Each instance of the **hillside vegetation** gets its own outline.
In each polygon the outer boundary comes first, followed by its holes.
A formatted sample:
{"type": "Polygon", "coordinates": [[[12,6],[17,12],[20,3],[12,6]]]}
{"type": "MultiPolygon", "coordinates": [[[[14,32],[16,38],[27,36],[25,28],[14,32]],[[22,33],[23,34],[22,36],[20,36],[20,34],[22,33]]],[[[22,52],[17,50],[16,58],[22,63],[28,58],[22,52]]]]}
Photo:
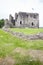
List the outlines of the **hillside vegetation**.
{"type": "Polygon", "coordinates": [[[43,32],[43,28],[11,28],[11,30],[17,32],[21,32],[25,34],[36,34],[42,32],[43,32]]]}
{"type": "Polygon", "coordinates": [[[4,19],[1,19],[0,22],[0,27],[1,29],[4,25],[4,19]]]}
{"type": "MultiPolygon", "coordinates": [[[[8,33],[0,29],[0,58],[5,58],[6,56],[11,56],[14,59],[15,58],[17,62],[17,64],[16,65],[28,65],[29,64],[29,65],[41,65],[39,61],[36,61],[36,62],[33,61],[30,62],[28,61],[29,60],[30,56],[24,56],[19,54],[21,54],[16,52],[15,54],[13,51],[17,48],[22,48],[22,49],[28,50],[28,49],[33,49],[33,50],[43,50],[43,40],[28,40],[28,41],[25,41],[26,40],[20,39],[12,35],[13,34],[8,33]],[[19,61],[21,62],[19,63],[19,61]],[[13,52],[13,53],[12,52],[13,52]],[[22,64],[23,63],[23,64],[22,64]]],[[[35,31],[35,28],[33,32],[33,29],[31,30],[31,29],[19,29],[18,28],[16,29],[15,27],[14,29],[11,29],[12,31],[22,32],[26,34],[31,34],[31,33],[34,33],[34,32],[37,33],[38,32],[38,29],[36,29],[37,30],[37,32],[35,31]]],[[[42,32],[43,31],[43,29],[40,29],[39,32],[42,32]]],[[[22,51],[22,50],[21,51],[22,51]]]]}

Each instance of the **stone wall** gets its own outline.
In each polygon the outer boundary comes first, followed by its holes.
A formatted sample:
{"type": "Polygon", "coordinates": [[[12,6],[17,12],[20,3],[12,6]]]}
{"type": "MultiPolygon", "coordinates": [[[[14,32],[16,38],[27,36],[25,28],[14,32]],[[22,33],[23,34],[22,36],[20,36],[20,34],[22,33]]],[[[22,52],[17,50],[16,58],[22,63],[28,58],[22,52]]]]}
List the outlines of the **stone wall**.
{"type": "Polygon", "coordinates": [[[11,14],[9,16],[9,20],[7,19],[6,18],[4,27],[10,28],[17,27],[22,28],[22,27],[35,28],[39,28],[39,14],[37,13],[30,13],[22,12],[18,12],[20,13],[15,13],[15,20],[11,14]]]}
{"type": "Polygon", "coordinates": [[[20,12],[17,14],[16,12],[16,24],[14,24],[18,27],[26,27],[35,28],[39,28],[39,14],[37,13],[30,13],[20,12]]]}
{"type": "Polygon", "coordinates": [[[43,40],[43,32],[41,32],[36,34],[26,35],[20,32],[14,32],[7,28],[3,29],[3,30],[12,34],[12,35],[25,40],[43,40]]]}
{"type": "Polygon", "coordinates": [[[9,15],[9,21],[7,18],[5,21],[3,29],[4,28],[13,28],[15,24],[15,21],[12,16],[13,15],[9,15]]]}

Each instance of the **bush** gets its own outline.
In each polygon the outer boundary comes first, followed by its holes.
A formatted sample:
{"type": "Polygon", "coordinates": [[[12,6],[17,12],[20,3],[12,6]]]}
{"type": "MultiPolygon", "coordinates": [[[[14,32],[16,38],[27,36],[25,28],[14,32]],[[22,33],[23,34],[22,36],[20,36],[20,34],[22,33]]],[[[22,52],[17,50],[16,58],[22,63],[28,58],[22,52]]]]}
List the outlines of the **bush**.
{"type": "Polygon", "coordinates": [[[4,25],[4,19],[1,19],[0,22],[0,27],[1,29],[4,25]]]}

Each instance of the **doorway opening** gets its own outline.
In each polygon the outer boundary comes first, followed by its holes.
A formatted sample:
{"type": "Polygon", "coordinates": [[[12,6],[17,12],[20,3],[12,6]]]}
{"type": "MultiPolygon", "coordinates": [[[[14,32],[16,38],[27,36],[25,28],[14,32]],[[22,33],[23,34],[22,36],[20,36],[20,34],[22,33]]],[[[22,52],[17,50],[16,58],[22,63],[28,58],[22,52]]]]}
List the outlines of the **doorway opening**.
{"type": "Polygon", "coordinates": [[[20,24],[22,24],[22,21],[20,21],[20,24]]]}
{"type": "Polygon", "coordinates": [[[32,23],[32,27],[34,25],[33,21],[32,23]]]}

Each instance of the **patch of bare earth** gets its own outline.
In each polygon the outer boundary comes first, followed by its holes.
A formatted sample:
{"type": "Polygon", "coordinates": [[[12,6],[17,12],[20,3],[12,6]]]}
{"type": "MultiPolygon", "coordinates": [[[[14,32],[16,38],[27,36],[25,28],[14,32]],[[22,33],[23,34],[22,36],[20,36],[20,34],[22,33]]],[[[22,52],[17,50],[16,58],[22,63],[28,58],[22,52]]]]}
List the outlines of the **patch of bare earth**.
{"type": "Polygon", "coordinates": [[[14,65],[15,63],[14,59],[11,58],[11,57],[7,57],[3,59],[0,59],[0,65],[14,65]]]}
{"type": "Polygon", "coordinates": [[[40,59],[38,60],[43,61],[43,50],[28,50],[28,54],[34,58],[35,59],[40,59]]]}
{"type": "Polygon", "coordinates": [[[36,59],[42,61],[43,61],[43,50],[30,50],[32,49],[26,50],[22,48],[19,47],[15,49],[14,48],[13,52],[16,53],[14,52],[19,53],[26,56],[28,55],[34,59],[36,59]]]}
{"type": "Polygon", "coordinates": [[[20,53],[22,55],[26,56],[27,51],[25,51],[27,50],[19,47],[15,49],[14,48],[13,53],[20,53]]]}
{"type": "MultiPolygon", "coordinates": [[[[11,52],[12,54],[17,53],[19,53],[24,56],[29,56],[33,58],[35,60],[41,60],[39,61],[43,62],[43,50],[33,50],[29,49],[27,50],[19,47],[17,48],[16,48],[11,52]]],[[[0,65],[14,65],[16,63],[15,59],[14,59],[11,57],[5,57],[4,59],[0,58],[0,65]]]]}

